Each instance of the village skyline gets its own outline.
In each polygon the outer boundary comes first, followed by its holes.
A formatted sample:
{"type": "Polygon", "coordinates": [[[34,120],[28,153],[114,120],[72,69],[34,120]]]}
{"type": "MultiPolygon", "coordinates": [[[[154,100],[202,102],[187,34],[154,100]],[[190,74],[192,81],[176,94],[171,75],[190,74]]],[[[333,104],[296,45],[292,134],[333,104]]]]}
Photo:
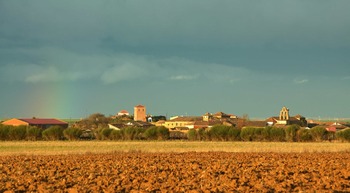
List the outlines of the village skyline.
{"type": "MultiPolygon", "coordinates": [[[[220,113],[226,113],[233,116],[253,120],[265,120],[270,117],[272,116],[276,116],[277,115],[279,110],[278,110],[273,114],[271,114],[265,117],[251,117],[249,113],[238,114],[231,111],[207,111],[197,114],[188,114],[187,112],[183,113],[176,114],[174,113],[168,113],[168,110],[166,114],[159,113],[161,114],[154,113],[151,111],[147,110],[146,114],[145,115],[146,117],[159,116],[164,116],[167,120],[171,119],[175,117],[195,117],[202,116],[207,113],[211,114],[220,113]]],[[[71,119],[72,120],[76,120],[86,118],[93,114],[95,114],[99,113],[104,115],[108,117],[112,117],[120,115],[134,116],[134,108],[137,106],[147,106],[142,104],[139,104],[133,107],[129,107],[122,109],[117,110],[113,113],[97,112],[92,112],[84,115],[80,117],[61,117],[45,115],[38,116],[36,115],[22,116],[4,117],[0,117],[0,121],[9,119],[14,118],[55,118],[67,120],[71,119]]],[[[339,117],[335,117],[327,116],[323,117],[319,116],[311,117],[304,117],[308,120],[323,121],[341,121],[350,122],[350,117],[344,117],[346,116],[339,117]]],[[[294,112],[292,108],[291,111],[291,115],[300,115],[304,116],[302,112],[294,112]]],[[[147,109],[151,109],[152,111],[152,108],[147,107],[147,109]]],[[[289,110],[290,108],[283,106],[289,110]]],[[[86,113],[88,112],[87,110],[86,113]]]]}

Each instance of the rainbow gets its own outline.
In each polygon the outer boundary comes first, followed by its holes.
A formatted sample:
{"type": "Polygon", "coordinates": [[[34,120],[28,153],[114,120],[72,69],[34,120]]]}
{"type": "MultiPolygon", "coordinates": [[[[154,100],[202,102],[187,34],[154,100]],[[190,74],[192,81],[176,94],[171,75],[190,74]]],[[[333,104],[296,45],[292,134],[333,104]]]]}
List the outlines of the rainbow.
{"type": "Polygon", "coordinates": [[[30,91],[26,97],[28,99],[22,107],[19,113],[27,117],[32,117],[34,116],[42,118],[69,118],[77,114],[75,107],[75,104],[80,101],[82,97],[69,85],[61,83],[57,83],[55,84],[44,84],[33,86],[34,88],[30,91]]]}

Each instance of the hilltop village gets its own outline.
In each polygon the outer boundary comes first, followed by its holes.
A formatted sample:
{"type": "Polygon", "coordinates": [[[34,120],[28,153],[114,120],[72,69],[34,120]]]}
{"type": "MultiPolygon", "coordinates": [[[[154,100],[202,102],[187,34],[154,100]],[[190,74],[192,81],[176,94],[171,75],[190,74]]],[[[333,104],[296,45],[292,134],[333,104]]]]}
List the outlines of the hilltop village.
{"type": "MultiPolygon", "coordinates": [[[[241,131],[247,131],[252,132],[246,140],[253,140],[255,135],[260,135],[259,140],[266,137],[266,133],[270,133],[268,139],[272,138],[275,132],[279,132],[280,142],[288,138],[287,130],[292,127],[295,130],[293,134],[294,136],[299,129],[299,138],[305,137],[305,141],[311,140],[313,132],[307,132],[316,127],[321,136],[318,140],[325,139],[335,139],[335,133],[339,131],[348,130],[350,124],[345,122],[319,122],[307,119],[303,116],[299,114],[295,115],[290,115],[290,110],[286,107],[282,107],[280,111],[276,113],[276,116],[272,116],[264,120],[251,120],[246,117],[240,117],[235,115],[222,112],[211,113],[207,112],[200,116],[173,116],[168,119],[164,116],[156,116],[148,115],[144,105],[138,105],[134,107],[134,111],[132,115],[127,110],[122,110],[112,116],[107,117],[99,113],[93,114],[86,118],[73,122],[64,122],[66,121],[51,118],[47,119],[37,118],[15,118],[4,121],[0,125],[16,127],[20,126],[40,128],[43,134],[50,128],[55,126],[64,129],[66,134],[66,139],[74,138],[83,139],[120,139],[124,140],[133,139],[142,139],[147,138],[144,133],[147,135],[155,135],[159,138],[172,139],[189,139],[191,135],[195,135],[198,139],[202,139],[200,135],[206,132],[206,139],[212,139],[220,135],[222,139],[226,140],[229,133],[236,133],[236,139],[240,135],[241,140],[244,137],[241,131]],[[215,134],[211,134],[212,128],[216,128],[221,127],[222,130],[215,134]],[[270,129],[277,128],[276,131],[270,129]]],[[[56,131],[61,133],[61,137],[55,138],[63,138],[63,131],[56,131]]]]}

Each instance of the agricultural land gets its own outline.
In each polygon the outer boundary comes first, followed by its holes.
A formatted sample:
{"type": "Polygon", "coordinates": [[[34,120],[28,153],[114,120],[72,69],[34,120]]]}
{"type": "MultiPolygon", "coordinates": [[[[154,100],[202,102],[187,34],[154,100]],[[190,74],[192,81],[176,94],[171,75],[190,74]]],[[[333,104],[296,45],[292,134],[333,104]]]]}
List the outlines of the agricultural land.
{"type": "Polygon", "coordinates": [[[349,143],[292,143],[270,142],[199,142],[177,141],[132,141],[128,142],[84,141],[71,142],[67,141],[54,141],[12,142],[0,142],[0,192],[253,192],[313,192],[317,191],[326,192],[350,192],[350,147],[349,143]]]}

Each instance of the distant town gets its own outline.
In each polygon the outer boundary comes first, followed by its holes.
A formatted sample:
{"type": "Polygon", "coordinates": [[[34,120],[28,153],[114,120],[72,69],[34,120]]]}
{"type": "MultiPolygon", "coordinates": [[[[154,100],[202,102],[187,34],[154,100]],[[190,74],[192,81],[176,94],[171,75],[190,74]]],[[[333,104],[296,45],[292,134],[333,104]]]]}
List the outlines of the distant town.
{"type": "MultiPolygon", "coordinates": [[[[166,116],[154,116],[147,114],[146,106],[142,105],[135,105],[133,114],[131,114],[126,110],[121,110],[113,116],[105,117],[103,114],[97,113],[89,117],[97,123],[101,122],[110,129],[117,130],[132,126],[146,129],[153,126],[161,127],[165,127],[171,132],[177,132],[186,133],[190,130],[195,130],[209,128],[219,125],[234,127],[238,129],[249,127],[261,128],[268,127],[272,127],[285,128],[291,125],[296,125],[304,129],[310,129],[316,126],[322,126],[329,132],[334,132],[346,129],[346,128],[350,127],[350,122],[340,122],[336,121],[328,122],[313,120],[308,120],[303,116],[299,114],[294,115],[290,115],[290,110],[286,106],[282,107],[280,111],[264,120],[250,120],[247,116],[240,117],[234,114],[222,112],[211,113],[207,112],[200,116],[172,116],[168,120],[166,116]]],[[[69,123],[65,121],[53,118],[34,118],[15,118],[4,121],[0,124],[5,125],[18,126],[22,125],[31,126],[35,126],[44,129],[54,126],[60,126],[64,128],[73,127],[77,127],[84,130],[95,130],[102,126],[99,124],[84,124],[88,118],[69,123]]]]}

